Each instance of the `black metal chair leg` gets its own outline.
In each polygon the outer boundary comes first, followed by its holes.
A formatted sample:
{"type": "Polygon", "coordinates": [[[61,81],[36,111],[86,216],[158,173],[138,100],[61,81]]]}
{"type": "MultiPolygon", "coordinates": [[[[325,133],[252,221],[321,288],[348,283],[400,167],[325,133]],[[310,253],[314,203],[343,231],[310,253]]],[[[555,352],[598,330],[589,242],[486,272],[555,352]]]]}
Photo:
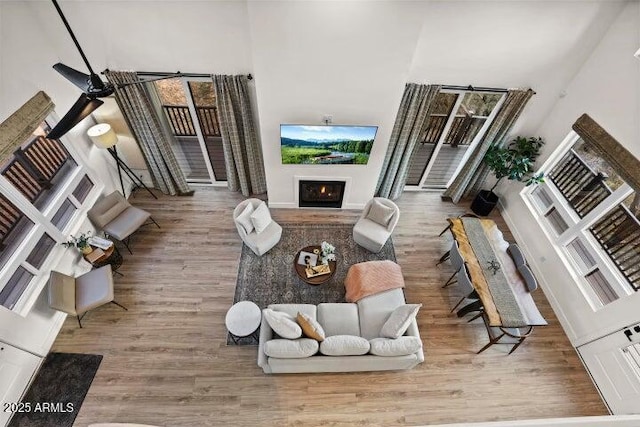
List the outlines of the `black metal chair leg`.
{"type": "Polygon", "coordinates": [[[478,318],[482,316],[482,311],[467,321],[467,323],[469,323],[478,318]]]}
{"type": "Polygon", "coordinates": [[[450,285],[457,282],[455,281],[457,280],[453,280],[457,273],[457,271],[455,271],[445,283],[442,287],[443,288],[445,288],[450,285]]]}
{"type": "Polygon", "coordinates": [[[161,228],[157,222],[151,217],[150,216],[150,220],[160,229],[161,228]]]}
{"type": "Polygon", "coordinates": [[[450,253],[450,251],[447,251],[439,260],[436,265],[436,266],[442,263],[448,259],[449,259],[450,253]]]}
{"type": "Polygon", "coordinates": [[[487,344],[476,353],[476,354],[480,354],[481,353],[494,344],[495,344],[495,342],[494,340],[490,340],[488,344],[487,344]]]}
{"type": "Polygon", "coordinates": [[[509,352],[508,354],[510,355],[511,354],[523,343],[524,339],[525,338],[521,338],[513,347],[509,352]]]}
{"type": "Polygon", "coordinates": [[[453,308],[450,312],[451,313],[453,313],[458,306],[464,301],[466,297],[462,297],[460,300],[453,308]]]}
{"type": "Polygon", "coordinates": [[[128,311],[128,309],[124,306],[120,304],[114,300],[113,300],[110,302],[120,307],[126,311],[128,311]]]}
{"type": "Polygon", "coordinates": [[[440,233],[438,236],[442,236],[445,232],[451,228],[451,225],[448,226],[441,232],[440,233]]]}
{"type": "Polygon", "coordinates": [[[501,335],[497,337],[494,339],[490,339],[490,342],[477,352],[477,354],[479,354],[484,351],[491,346],[497,343],[504,335],[505,334],[501,334],[501,335]]]}
{"type": "Polygon", "coordinates": [[[80,328],[83,328],[81,322],[81,318],[78,314],[77,319],[78,323],[80,328]]]}
{"type": "Polygon", "coordinates": [[[457,316],[459,317],[463,317],[467,314],[471,312],[482,310],[482,302],[478,300],[477,300],[463,307],[457,312],[457,316]]]}
{"type": "Polygon", "coordinates": [[[127,239],[121,241],[125,246],[130,253],[131,255],[132,253],[132,252],[129,246],[129,243],[130,237],[125,238],[127,239]]]}

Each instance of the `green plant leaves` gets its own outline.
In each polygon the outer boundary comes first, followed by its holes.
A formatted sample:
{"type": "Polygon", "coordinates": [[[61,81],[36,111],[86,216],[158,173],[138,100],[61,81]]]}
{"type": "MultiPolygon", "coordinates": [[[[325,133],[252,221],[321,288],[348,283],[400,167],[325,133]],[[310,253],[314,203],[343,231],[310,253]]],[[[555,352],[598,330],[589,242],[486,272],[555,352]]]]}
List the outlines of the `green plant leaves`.
{"type": "Polygon", "coordinates": [[[504,178],[515,181],[524,182],[528,185],[536,183],[544,182],[544,173],[533,174],[535,160],[539,156],[541,148],[545,143],[543,139],[539,137],[528,137],[516,136],[506,147],[501,147],[497,145],[492,145],[485,154],[484,161],[497,178],[497,181],[493,188],[504,178]]]}

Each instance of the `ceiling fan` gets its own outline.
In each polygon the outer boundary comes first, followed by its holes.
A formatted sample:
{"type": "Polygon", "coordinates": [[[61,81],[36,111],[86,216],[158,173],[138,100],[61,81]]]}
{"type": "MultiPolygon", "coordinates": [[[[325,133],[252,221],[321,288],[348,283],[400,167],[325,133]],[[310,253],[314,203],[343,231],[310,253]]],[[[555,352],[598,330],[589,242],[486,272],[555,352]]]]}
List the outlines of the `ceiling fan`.
{"type": "Polygon", "coordinates": [[[55,7],[84,62],[88,69],[90,74],[86,74],[76,70],[64,64],[60,63],[53,65],[53,68],[69,81],[81,89],[83,92],[71,108],[53,129],[48,133],[47,138],[52,139],[57,139],[65,134],[96,109],[104,103],[98,98],[103,98],[112,94],[115,90],[113,85],[107,82],[103,82],[101,78],[94,72],[56,0],[52,0],[55,7]]]}

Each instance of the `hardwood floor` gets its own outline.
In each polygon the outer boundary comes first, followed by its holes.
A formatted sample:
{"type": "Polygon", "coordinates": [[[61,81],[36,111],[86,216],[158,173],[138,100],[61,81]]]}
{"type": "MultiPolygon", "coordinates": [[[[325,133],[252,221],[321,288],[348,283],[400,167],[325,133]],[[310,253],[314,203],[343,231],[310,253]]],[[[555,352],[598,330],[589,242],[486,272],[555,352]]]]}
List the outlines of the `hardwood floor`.
{"type": "MultiPolygon", "coordinates": [[[[132,239],[133,256],[124,251],[123,277],[116,277],[115,297],[130,310],[126,312],[111,304],[87,313],[80,330],[74,318],[68,318],[54,346],[53,351],[97,353],[105,356],[76,421],[79,427],[95,422],[129,422],[164,426],[343,425],[403,425],[596,415],[608,414],[605,407],[541,291],[535,292],[535,300],[550,325],[536,330],[513,355],[507,356],[508,346],[494,346],[478,356],[474,353],[489,340],[480,319],[470,324],[448,313],[460,296],[454,285],[442,290],[441,286],[452,272],[449,263],[434,267],[437,260],[450,244],[450,236],[436,237],[445,225],[445,217],[464,213],[464,207],[442,202],[436,193],[405,193],[398,202],[402,215],[393,236],[398,262],[403,268],[408,302],[424,304],[417,317],[427,360],[410,371],[372,373],[265,375],[256,364],[256,347],[225,346],[224,316],[233,299],[241,244],[232,220],[232,210],[243,197],[221,188],[198,189],[193,197],[160,197],[157,201],[139,191],[130,201],[151,212],[162,228],[148,227],[132,239]]],[[[359,211],[272,210],[272,215],[279,223],[355,223],[359,211]]],[[[512,239],[502,219],[496,218],[507,239],[512,239]]]]}

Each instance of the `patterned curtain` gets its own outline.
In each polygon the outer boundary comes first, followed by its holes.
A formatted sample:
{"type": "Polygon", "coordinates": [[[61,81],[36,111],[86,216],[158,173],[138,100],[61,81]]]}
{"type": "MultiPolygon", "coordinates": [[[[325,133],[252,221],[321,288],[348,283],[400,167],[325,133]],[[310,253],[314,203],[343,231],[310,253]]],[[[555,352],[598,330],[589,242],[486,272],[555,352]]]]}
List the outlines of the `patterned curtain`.
{"type": "Polygon", "coordinates": [[[381,172],[376,189],[376,195],[394,200],[401,195],[405,185],[413,153],[429,115],[429,110],[441,87],[436,85],[422,85],[410,83],[405,86],[405,91],[398,112],[381,172]]]}
{"type": "Polygon", "coordinates": [[[248,90],[248,80],[246,75],[212,75],[223,146],[226,167],[228,187],[231,191],[240,191],[245,196],[265,193],[267,189],[262,151],[255,129],[252,110],[248,90]]]}
{"type": "Polygon", "coordinates": [[[145,90],[145,86],[135,72],[117,71],[105,71],[105,77],[116,87],[115,98],[143,154],[152,178],[155,187],[160,189],[163,193],[173,195],[192,195],[194,191],[191,190],[171,148],[171,144],[175,143],[172,135],[164,131],[157,113],[145,90]],[[123,84],[128,84],[122,88],[118,86],[123,84]]]}
{"type": "Polygon", "coordinates": [[[507,92],[506,98],[495,118],[480,142],[475,148],[473,152],[452,184],[443,194],[442,198],[450,198],[454,203],[458,203],[460,199],[478,192],[489,172],[489,168],[483,163],[484,156],[491,145],[496,144],[502,145],[507,135],[517,120],[527,103],[534,93],[531,89],[512,89],[507,92]]]}

